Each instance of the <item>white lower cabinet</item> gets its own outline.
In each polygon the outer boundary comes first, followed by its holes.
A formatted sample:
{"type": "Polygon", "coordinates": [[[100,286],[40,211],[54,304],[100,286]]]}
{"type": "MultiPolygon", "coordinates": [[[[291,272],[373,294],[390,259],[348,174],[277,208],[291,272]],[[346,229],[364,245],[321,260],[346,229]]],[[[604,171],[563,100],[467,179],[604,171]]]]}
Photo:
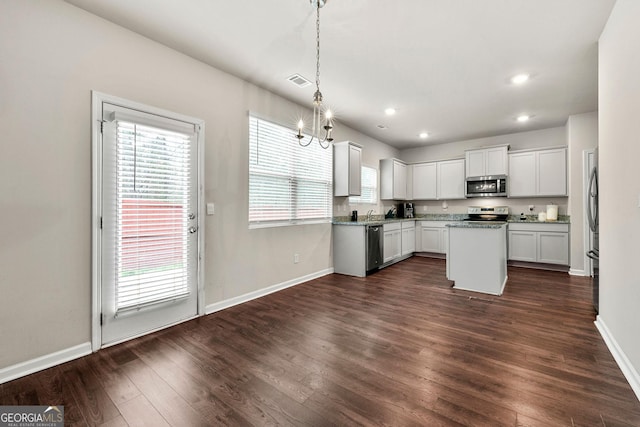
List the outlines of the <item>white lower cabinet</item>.
{"type": "Polygon", "coordinates": [[[541,263],[565,265],[569,265],[569,224],[537,223],[510,223],[508,227],[509,260],[541,263]]]}
{"type": "Polygon", "coordinates": [[[395,259],[400,257],[402,253],[401,240],[402,235],[401,228],[401,223],[384,224],[383,229],[383,237],[384,241],[383,246],[383,263],[385,264],[394,260],[395,259]]]}
{"type": "Polygon", "coordinates": [[[416,230],[415,225],[415,221],[404,221],[385,224],[383,227],[383,265],[395,262],[410,257],[415,251],[415,244],[416,240],[415,235],[416,230]]]}
{"type": "Polygon", "coordinates": [[[569,265],[569,237],[568,233],[550,232],[539,232],[537,238],[537,256],[538,262],[556,264],[569,265]]]}
{"type": "Polygon", "coordinates": [[[448,248],[448,229],[446,226],[447,223],[443,221],[417,221],[416,242],[416,252],[446,253],[448,248]]]}
{"type": "Polygon", "coordinates": [[[416,237],[415,221],[406,221],[401,223],[401,255],[403,256],[411,254],[415,252],[416,237]]]}

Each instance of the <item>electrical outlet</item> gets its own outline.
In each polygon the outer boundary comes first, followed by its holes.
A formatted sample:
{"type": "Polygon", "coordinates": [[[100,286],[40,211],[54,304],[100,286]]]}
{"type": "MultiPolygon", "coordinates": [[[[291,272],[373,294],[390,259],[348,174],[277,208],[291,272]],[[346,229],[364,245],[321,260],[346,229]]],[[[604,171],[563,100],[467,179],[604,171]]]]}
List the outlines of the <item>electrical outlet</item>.
{"type": "Polygon", "coordinates": [[[296,264],[299,263],[299,254],[297,253],[294,254],[294,258],[293,262],[296,264]]]}
{"type": "Polygon", "coordinates": [[[207,215],[214,215],[215,213],[215,207],[214,203],[207,203],[206,205],[207,215]]]}

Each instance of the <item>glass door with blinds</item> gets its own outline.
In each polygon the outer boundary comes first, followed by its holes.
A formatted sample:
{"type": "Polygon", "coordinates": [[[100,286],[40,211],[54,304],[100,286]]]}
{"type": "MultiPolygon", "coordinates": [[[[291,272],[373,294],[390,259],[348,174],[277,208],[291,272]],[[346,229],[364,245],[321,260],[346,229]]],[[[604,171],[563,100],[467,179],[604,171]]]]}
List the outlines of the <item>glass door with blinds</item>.
{"type": "Polygon", "coordinates": [[[198,311],[198,200],[197,141],[198,125],[170,118],[109,104],[103,102],[102,141],[102,188],[101,309],[102,345],[116,343],[196,316],[198,311]]]}

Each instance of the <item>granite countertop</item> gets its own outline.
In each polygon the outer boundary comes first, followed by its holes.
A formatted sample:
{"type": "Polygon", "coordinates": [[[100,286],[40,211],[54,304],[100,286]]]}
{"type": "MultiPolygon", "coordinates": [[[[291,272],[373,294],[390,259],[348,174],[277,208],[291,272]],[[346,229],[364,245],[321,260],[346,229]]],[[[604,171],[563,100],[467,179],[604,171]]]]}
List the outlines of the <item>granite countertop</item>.
{"type": "Polygon", "coordinates": [[[332,221],[332,225],[352,225],[356,226],[371,225],[382,225],[386,223],[390,223],[410,221],[415,221],[416,218],[385,218],[380,215],[373,215],[371,220],[367,220],[359,218],[358,221],[351,221],[350,217],[347,216],[343,217],[334,217],[332,221]]]}
{"type": "Polygon", "coordinates": [[[455,228],[471,228],[478,229],[476,228],[489,229],[499,229],[506,226],[508,222],[495,221],[497,222],[479,221],[462,221],[460,222],[454,222],[446,224],[446,227],[455,228]]]}
{"type": "Polygon", "coordinates": [[[365,215],[359,216],[358,221],[351,221],[350,216],[337,216],[333,218],[332,223],[334,225],[379,225],[389,223],[411,221],[462,221],[469,216],[466,214],[418,214],[413,218],[385,218],[384,215],[373,215],[371,220],[367,221],[365,215]]]}
{"type": "MultiPolygon", "coordinates": [[[[365,215],[359,216],[358,221],[351,221],[350,216],[337,216],[333,218],[332,225],[353,225],[357,226],[370,225],[380,225],[388,223],[411,221],[435,221],[460,222],[468,218],[468,214],[417,214],[415,218],[385,218],[384,215],[373,215],[369,221],[365,220],[365,215]]],[[[567,215],[558,215],[558,221],[538,221],[538,215],[526,215],[524,220],[520,220],[520,215],[509,215],[507,219],[506,223],[543,223],[552,224],[556,223],[565,224],[570,224],[570,217],[567,215]]],[[[489,223],[489,225],[493,224],[496,225],[499,223],[489,223]]],[[[498,224],[504,224],[502,221],[498,224]]]]}
{"type": "Polygon", "coordinates": [[[557,223],[566,224],[570,224],[570,216],[566,215],[558,215],[558,221],[538,221],[538,215],[525,215],[526,220],[521,220],[519,215],[509,215],[507,222],[512,223],[546,223],[550,224],[557,223]]]}

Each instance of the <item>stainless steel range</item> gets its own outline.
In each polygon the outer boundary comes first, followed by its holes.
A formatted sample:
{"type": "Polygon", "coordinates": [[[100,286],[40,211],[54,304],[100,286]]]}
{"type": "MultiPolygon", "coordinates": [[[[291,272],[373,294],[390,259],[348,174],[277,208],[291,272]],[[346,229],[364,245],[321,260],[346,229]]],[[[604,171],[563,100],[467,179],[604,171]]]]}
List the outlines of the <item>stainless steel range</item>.
{"type": "Polygon", "coordinates": [[[506,206],[486,207],[478,206],[473,207],[468,207],[468,213],[469,217],[466,221],[501,221],[503,222],[507,220],[509,213],[509,208],[506,206]]]}

